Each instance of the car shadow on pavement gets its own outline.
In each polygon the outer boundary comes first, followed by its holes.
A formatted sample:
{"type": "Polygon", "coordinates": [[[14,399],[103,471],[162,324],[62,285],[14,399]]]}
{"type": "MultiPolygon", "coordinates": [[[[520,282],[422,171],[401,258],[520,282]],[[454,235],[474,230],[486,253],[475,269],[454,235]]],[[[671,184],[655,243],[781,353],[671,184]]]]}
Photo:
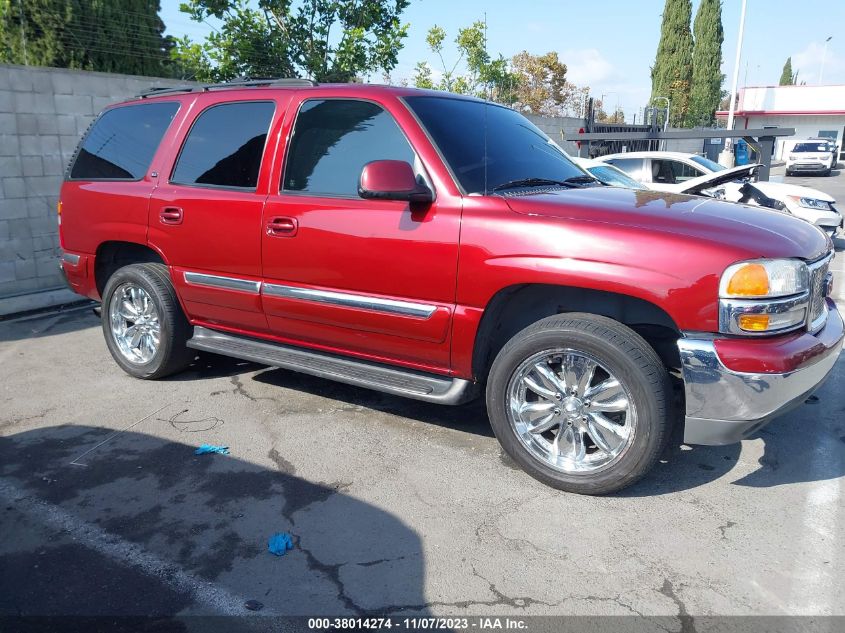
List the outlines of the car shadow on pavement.
{"type": "Polygon", "coordinates": [[[424,402],[396,396],[283,369],[273,369],[254,375],[252,380],[269,385],[303,392],[344,403],[360,406],[437,426],[490,438],[494,436],[487,417],[483,396],[460,406],[448,406],[424,402]]]}
{"type": "MultiPolygon", "coordinates": [[[[233,615],[224,630],[238,630],[248,615],[362,615],[372,613],[427,613],[423,589],[424,559],[420,536],[393,515],[343,492],[347,486],[304,480],[281,458],[272,469],[223,454],[194,455],[196,446],[135,432],[116,433],[110,428],[62,425],[0,437],[0,623],[16,616],[126,616],[160,620],[163,627],[142,630],[185,630],[201,623],[172,619],[180,615],[233,615]],[[268,538],[279,531],[291,533],[294,548],[282,557],[268,553],[268,538]]],[[[73,621],[58,619],[56,630],[73,628],[73,621]]]]}

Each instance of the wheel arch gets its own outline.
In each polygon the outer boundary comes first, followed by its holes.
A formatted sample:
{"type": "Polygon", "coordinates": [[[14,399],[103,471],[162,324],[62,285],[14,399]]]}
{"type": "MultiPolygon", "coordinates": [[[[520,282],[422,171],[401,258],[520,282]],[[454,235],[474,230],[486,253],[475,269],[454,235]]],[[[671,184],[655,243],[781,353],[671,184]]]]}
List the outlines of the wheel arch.
{"type": "Polygon", "coordinates": [[[98,293],[101,297],[109,278],[120,268],[127,265],[137,263],[159,263],[168,265],[161,253],[146,244],[128,241],[107,241],[98,245],[95,256],[94,268],[95,282],[98,293]]]}
{"type": "Polygon", "coordinates": [[[680,363],[676,342],[681,336],[680,330],[670,315],[664,310],[652,302],[627,294],[573,286],[560,286],[549,284],[518,284],[501,289],[491,299],[485,308],[476,333],[472,359],[473,375],[480,380],[485,380],[495,357],[502,348],[516,333],[545,317],[571,312],[582,312],[608,317],[630,327],[642,336],[655,350],[667,367],[678,367],[680,363]]]}

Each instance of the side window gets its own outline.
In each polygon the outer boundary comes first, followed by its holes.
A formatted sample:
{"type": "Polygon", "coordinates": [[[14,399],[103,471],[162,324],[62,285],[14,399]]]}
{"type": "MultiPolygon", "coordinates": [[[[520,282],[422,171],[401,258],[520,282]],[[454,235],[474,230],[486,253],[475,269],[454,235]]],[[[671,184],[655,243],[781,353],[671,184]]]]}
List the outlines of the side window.
{"type": "Polygon", "coordinates": [[[673,184],[683,182],[702,175],[705,173],[693,167],[679,161],[659,159],[652,159],[652,182],[673,184]]]}
{"type": "Polygon", "coordinates": [[[624,172],[635,180],[642,181],[642,170],[643,160],[640,158],[624,158],[622,159],[615,159],[607,161],[624,172]]]}
{"type": "Polygon", "coordinates": [[[81,143],[69,173],[70,179],[89,180],[139,180],[144,176],[168,127],[179,108],[179,104],[173,101],[122,106],[107,111],[97,119],[81,143]]]}
{"type": "Polygon", "coordinates": [[[297,116],[290,143],[282,183],[282,190],[349,197],[357,197],[360,174],[365,164],[375,160],[403,160],[415,167],[415,155],[403,133],[391,115],[379,106],[364,100],[310,100],[303,103],[297,116]]]}
{"type": "Polygon", "coordinates": [[[171,182],[177,184],[248,189],[255,190],[269,127],[273,116],[275,106],[273,102],[237,102],[211,106],[198,116],[186,138],[172,174],[171,182]]]}

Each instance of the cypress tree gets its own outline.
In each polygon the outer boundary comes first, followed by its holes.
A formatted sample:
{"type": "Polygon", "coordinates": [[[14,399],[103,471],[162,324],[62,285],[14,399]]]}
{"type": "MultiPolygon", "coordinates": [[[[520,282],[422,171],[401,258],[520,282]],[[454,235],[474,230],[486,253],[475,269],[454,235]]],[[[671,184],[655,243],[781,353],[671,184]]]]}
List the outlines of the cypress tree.
{"type": "Polygon", "coordinates": [[[693,41],[690,25],[692,9],[690,0],[666,0],[662,17],[661,34],[654,65],[651,70],[652,86],[652,103],[659,106],[664,103],[659,97],[668,97],[671,102],[670,125],[677,127],[685,124],[689,107],[690,91],[692,76],[692,59],[693,41]]]}
{"type": "Polygon", "coordinates": [[[782,73],[779,81],[779,85],[793,85],[795,77],[793,75],[792,65],[791,61],[791,57],[788,57],[783,67],[782,73]]]}
{"type": "Polygon", "coordinates": [[[721,50],[724,35],[721,17],[721,0],[702,0],[697,11],[693,27],[694,43],[692,65],[692,81],[689,113],[687,119],[689,126],[709,126],[714,122],[716,110],[721,98],[721,86],[724,78],[721,72],[722,55],[721,50]]]}

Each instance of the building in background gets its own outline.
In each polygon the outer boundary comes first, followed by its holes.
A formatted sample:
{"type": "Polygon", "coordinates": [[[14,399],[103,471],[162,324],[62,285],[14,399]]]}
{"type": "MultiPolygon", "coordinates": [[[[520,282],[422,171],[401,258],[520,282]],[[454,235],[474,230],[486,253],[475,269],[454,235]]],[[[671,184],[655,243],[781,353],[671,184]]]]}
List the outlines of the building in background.
{"type": "MultiPolygon", "coordinates": [[[[845,160],[845,85],[787,85],[744,87],[739,90],[734,125],[735,129],[774,127],[790,127],[796,129],[795,137],[777,140],[775,158],[781,158],[785,146],[789,146],[793,139],[802,139],[814,137],[828,137],[839,146],[839,160],[845,160]]],[[[718,111],[717,118],[726,119],[728,115],[727,111],[718,111]]]]}

